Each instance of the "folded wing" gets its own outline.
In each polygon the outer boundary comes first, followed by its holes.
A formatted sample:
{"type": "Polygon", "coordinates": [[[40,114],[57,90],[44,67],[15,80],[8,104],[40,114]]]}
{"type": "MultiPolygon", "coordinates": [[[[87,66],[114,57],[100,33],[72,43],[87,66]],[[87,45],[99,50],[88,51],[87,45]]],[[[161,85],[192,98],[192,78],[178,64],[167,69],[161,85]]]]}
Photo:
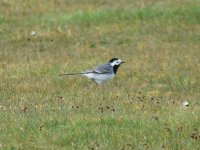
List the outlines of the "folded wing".
{"type": "Polygon", "coordinates": [[[108,63],[106,64],[105,64],[98,66],[91,70],[87,70],[84,72],[82,73],[90,73],[103,74],[112,73],[112,66],[108,63]]]}

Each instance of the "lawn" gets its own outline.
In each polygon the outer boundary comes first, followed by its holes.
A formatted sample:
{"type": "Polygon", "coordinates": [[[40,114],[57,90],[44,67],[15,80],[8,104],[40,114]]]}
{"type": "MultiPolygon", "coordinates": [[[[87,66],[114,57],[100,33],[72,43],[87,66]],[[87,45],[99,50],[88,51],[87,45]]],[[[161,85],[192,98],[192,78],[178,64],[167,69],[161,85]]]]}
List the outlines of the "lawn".
{"type": "Polygon", "coordinates": [[[170,150],[193,150],[200,149],[200,14],[200,5],[199,0],[123,0],[102,0],[47,0],[1,0],[0,5],[0,137],[0,149],[119,149],[123,150],[130,149],[142,150],[146,149],[155,150],[165,149],[170,150]],[[116,77],[111,81],[98,86],[88,79],[77,76],[58,76],[62,73],[80,72],[106,62],[113,57],[117,57],[127,62],[120,67],[116,77]],[[189,102],[189,107],[185,107],[181,104],[185,101],[189,102]]]}

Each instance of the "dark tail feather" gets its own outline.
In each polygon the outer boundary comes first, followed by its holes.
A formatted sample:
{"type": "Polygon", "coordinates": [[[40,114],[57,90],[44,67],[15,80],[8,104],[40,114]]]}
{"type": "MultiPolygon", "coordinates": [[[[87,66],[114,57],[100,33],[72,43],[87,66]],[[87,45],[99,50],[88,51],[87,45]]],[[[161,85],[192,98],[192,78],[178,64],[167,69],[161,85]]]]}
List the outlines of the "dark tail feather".
{"type": "Polygon", "coordinates": [[[70,75],[81,75],[85,73],[72,73],[70,74],[61,74],[58,76],[70,75]]]}

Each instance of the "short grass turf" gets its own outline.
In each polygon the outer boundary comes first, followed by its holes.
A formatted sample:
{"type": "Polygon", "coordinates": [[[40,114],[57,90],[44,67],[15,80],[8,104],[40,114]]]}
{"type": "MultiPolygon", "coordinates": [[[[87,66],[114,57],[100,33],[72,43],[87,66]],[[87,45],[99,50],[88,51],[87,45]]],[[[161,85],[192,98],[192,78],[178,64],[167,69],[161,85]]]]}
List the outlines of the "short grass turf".
{"type": "Polygon", "coordinates": [[[110,0],[106,1],[90,0],[57,0],[28,0],[1,0],[0,5],[0,137],[0,149],[142,149],[150,149],[154,150],[167,149],[200,149],[200,47],[200,5],[199,0],[168,0],[164,1],[154,0],[110,0]],[[118,57],[127,62],[121,66],[115,79],[97,87],[91,80],[80,77],[63,77],[57,76],[61,73],[79,72],[105,62],[113,57],[118,57]],[[189,101],[189,108],[181,106],[184,101],[189,101]],[[31,31],[35,31],[36,35],[31,35],[31,31]]]}

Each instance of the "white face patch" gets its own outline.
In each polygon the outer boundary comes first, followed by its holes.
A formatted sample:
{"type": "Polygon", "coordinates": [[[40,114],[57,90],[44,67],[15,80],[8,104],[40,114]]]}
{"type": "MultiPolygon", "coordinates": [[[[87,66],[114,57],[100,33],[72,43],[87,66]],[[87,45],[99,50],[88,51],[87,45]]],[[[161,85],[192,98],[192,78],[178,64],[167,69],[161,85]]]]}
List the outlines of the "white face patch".
{"type": "Polygon", "coordinates": [[[110,64],[112,67],[116,65],[120,65],[122,61],[123,60],[117,59],[119,60],[115,60],[111,63],[110,64]]]}

